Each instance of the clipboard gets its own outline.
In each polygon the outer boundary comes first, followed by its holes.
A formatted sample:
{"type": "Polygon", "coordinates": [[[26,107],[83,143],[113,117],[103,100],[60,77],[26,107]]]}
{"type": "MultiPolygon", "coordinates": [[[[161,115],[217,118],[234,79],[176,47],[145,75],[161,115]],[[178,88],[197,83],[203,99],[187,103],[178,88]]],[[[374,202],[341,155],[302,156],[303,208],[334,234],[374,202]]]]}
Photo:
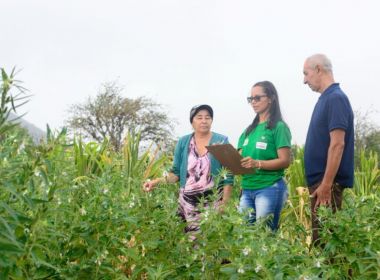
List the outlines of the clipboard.
{"type": "Polygon", "coordinates": [[[235,175],[247,174],[251,174],[255,173],[255,169],[251,168],[245,168],[241,166],[241,162],[242,157],[238,151],[230,144],[218,144],[216,145],[206,146],[206,148],[222,165],[228,169],[235,175]]]}

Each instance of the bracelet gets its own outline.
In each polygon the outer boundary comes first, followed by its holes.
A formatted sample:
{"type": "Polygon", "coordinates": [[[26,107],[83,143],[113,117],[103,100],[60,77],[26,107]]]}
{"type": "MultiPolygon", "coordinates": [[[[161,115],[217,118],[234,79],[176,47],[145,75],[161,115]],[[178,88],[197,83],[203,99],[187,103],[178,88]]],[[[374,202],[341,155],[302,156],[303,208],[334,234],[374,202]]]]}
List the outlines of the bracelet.
{"type": "Polygon", "coordinates": [[[262,164],[260,160],[258,162],[258,168],[256,169],[261,170],[262,166],[262,164]]]}

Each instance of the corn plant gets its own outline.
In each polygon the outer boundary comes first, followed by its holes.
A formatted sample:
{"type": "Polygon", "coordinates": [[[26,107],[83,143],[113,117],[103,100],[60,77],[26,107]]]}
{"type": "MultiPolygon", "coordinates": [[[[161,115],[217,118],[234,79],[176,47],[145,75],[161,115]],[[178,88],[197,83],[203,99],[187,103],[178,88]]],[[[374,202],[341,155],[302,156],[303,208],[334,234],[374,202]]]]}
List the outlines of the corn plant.
{"type": "Polygon", "coordinates": [[[371,151],[368,153],[363,150],[360,153],[359,161],[355,171],[355,181],[354,192],[359,196],[363,196],[370,195],[375,193],[379,193],[380,187],[379,188],[380,170],[378,167],[378,155],[374,152],[371,151]]]}
{"type": "Polygon", "coordinates": [[[304,148],[302,147],[296,146],[292,148],[293,155],[293,159],[291,165],[287,168],[286,172],[286,176],[288,184],[289,189],[289,193],[291,197],[297,195],[297,188],[300,187],[305,187],[306,185],[304,163],[304,148]]]}
{"type": "Polygon", "coordinates": [[[291,165],[287,168],[286,173],[286,178],[288,183],[289,197],[285,208],[282,214],[282,220],[287,220],[291,219],[296,221],[298,225],[302,227],[304,234],[304,238],[303,242],[310,245],[310,216],[309,195],[306,184],[304,168],[304,148],[302,147],[294,146],[292,149],[293,155],[293,159],[291,165]]]}
{"type": "Polygon", "coordinates": [[[88,176],[99,175],[103,172],[106,165],[111,163],[111,161],[107,154],[109,145],[107,138],[99,145],[99,144],[95,142],[83,143],[81,138],[77,139],[75,137],[74,142],[74,147],[73,151],[77,175],[79,177],[88,176]]]}
{"type": "Polygon", "coordinates": [[[163,170],[167,164],[167,157],[164,155],[159,155],[160,151],[158,146],[153,152],[151,147],[150,147],[140,154],[140,133],[130,133],[126,136],[122,150],[122,158],[121,162],[122,170],[123,177],[125,178],[125,187],[128,191],[132,185],[132,182],[139,184],[143,181],[149,178],[160,176],[162,176],[163,170]]]}

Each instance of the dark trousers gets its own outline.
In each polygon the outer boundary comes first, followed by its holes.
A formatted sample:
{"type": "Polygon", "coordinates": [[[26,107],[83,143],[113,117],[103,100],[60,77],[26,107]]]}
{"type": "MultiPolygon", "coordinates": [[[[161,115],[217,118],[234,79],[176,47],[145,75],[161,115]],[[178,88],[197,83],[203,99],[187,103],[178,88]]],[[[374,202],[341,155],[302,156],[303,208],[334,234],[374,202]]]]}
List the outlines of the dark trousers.
{"type": "MultiPolygon", "coordinates": [[[[312,231],[312,237],[313,245],[318,245],[320,244],[319,237],[319,231],[321,227],[321,226],[318,219],[317,213],[314,209],[316,201],[316,198],[311,198],[311,209],[312,231]]],[[[334,214],[337,210],[340,210],[342,205],[344,187],[343,187],[336,183],[334,183],[332,187],[331,196],[331,206],[334,214]]],[[[309,189],[309,193],[312,194],[319,186],[321,182],[318,183],[308,188],[309,189]]]]}

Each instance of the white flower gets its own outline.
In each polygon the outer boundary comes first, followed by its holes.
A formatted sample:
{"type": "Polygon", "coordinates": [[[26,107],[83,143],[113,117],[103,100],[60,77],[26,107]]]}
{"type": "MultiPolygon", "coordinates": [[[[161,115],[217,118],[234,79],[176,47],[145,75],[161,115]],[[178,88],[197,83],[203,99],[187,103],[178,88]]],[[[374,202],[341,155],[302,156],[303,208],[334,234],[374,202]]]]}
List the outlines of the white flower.
{"type": "Polygon", "coordinates": [[[83,216],[84,216],[88,213],[86,211],[83,207],[79,209],[80,214],[83,216]]]}
{"type": "Polygon", "coordinates": [[[204,215],[206,219],[209,215],[209,211],[205,211],[205,214],[204,215]]]}
{"type": "Polygon", "coordinates": [[[187,267],[185,268],[187,268],[191,267],[190,266],[187,262],[185,266],[187,267]]]}
{"type": "Polygon", "coordinates": [[[104,188],[102,192],[104,193],[102,194],[106,194],[110,191],[109,190],[108,188],[104,188]]]}
{"type": "Polygon", "coordinates": [[[318,261],[315,263],[315,267],[320,268],[321,266],[320,261],[318,261]]]}
{"type": "Polygon", "coordinates": [[[260,270],[261,272],[262,266],[259,264],[258,264],[255,269],[255,271],[257,274],[260,270]]]}
{"type": "Polygon", "coordinates": [[[249,248],[244,248],[243,251],[243,255],[246,256],[251,252],[251,249],[249,248]]]}
{"type": "Polygon", "coordinates": [[[109,253],[106,249],[101,255],[101,258],[104,259],[106,258],[109,253]]]}
{"type": "Polygon", "coordinates": [[[244,274],[245,272],[245,271],[241,266],[238,270],[239,275],[240,274],[244,274]]]}
{"type": "Polygon", "coordinates": [[[24,141],[19,147],[17,153],[18,151],[18,154],[24,150],[25,148],[25,146],[24,141]]]}
{"type": "Polygon", "coordinates": [[[132,201],[129,205],[130,208],[133,208],[135,205],[136,204],[132,201]]]}

